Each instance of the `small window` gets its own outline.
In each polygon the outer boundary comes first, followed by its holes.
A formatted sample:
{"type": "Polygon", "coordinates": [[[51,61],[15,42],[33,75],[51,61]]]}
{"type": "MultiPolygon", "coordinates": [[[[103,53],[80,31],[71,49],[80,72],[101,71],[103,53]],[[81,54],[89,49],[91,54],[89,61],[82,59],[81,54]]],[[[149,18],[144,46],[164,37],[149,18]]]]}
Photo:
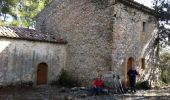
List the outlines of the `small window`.
{"type": "Polygon", "coordinates": [[[145,69],[145,58],[142,58],[141,61],[141,69],[145,69]]]}
{"type": "Polygon", "coordinates": [[[143,22],[143,32],[147,32],[147,23],[145,22],[143,22]]]}

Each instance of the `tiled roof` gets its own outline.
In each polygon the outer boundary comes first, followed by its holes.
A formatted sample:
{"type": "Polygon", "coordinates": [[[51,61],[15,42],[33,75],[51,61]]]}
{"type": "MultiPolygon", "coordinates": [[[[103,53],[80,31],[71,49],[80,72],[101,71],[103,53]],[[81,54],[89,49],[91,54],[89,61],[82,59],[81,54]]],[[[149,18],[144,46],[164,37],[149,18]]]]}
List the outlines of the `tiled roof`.
{"type": "Polygon", "coordinates": [[[29,40],[33,41],[37,41],[48,42],[57,43],[66,44],[67,42],[67,41],[61,38],[55,34],[47,33],[42,33],[35,31],[37,30],[31,29],[18,27],[4,26],[0,26],[0,37],[12,38],[17,39],[29,40]]]}

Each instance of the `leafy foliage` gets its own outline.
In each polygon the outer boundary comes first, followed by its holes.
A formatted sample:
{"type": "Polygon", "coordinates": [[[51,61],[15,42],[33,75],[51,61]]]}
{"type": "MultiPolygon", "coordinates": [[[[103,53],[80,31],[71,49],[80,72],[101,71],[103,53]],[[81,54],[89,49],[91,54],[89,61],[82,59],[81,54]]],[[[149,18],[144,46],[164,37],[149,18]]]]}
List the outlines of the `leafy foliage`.
{"type": "Polygon", "coordinates": [[[77,80],[73,77],[72,76],[72,75],[65,70],[62,70],[61,75],[60,75],[58,80],[55,82],[51,83],[51,85],[55,85],[53,84],[57,85],[69,87],[80,86],[82,85],[77,81],[79,80],[77,80]]]}
{"type": "Polygon", "coordinates": [[[155,38],[155,43],[156,45],[160,45],[161,47],[165,47],[166,45],[170,45],[169,42],[170,44],[170,29],[168,29],[164,26],[166,25],[170,25],[169,20],[170,22],[170,2],[167,0],[153,0],[153,5],[154,5],[153,7],[157,13],[158,15],[158,20],[159,22],[157,26],[158,28],[158,34],[156,40],[155,38]]]}
{"type": "MultiPolygon", "coordinates": [[[[153,5],[154,5],[153,7],[155,11],[157,14],[157,28],[158,30],[152,41],[153,41],[154,44],[151,47],[149,51],[150,51],[149,54],[149,59],[150,57],[149,61],[153,66],[151,71],[152,73],[156,72],[156,69],[158,69],[163,72],[160,74],[164,75],[162,73],[166,74],[165,73],[164,69],[162,69],[162,54],[160,57],[160,50],[161,52],[163,48],[168,46],[170,43],[170,29],[169,29],[165,26],[170,25],[169,23],[170,17],[169,18],[170,12],[169,13],[170,9],[170,2],[167,0],[153,0],[153,5]]],[[[151,74],[149,78],[152,81],[156,80],[155,79],[155,74],[151,74]]]]}
{"type": "Polygon", "coordinates": [[[5,25],[3,24],[8,25],[9,25],[29,27],[34,27],[35,23],[35,18],[38,13],[43,9],[45,9],[43,8],[53,0],[1,0],[0,3],[0,16],[4,19],[1,19],[1,23],[0,24],[5,25]],[[8,17],[6,16],[12,17],[12,21],[11,22],[7,22],[8,17]]]}
{"type": "Polygon", "coordinates": [[[33,26],[34,28],[35,22],[35,18],[38,13],[52,0],[22,0],[22,2],[19,2],[18,5],[19,5],[18,10],[21,23],[22,21],[22,26],[27,26],[25,27],[33,26]]]}
{"type": "Polygon", "coordinates": [[[159,19],[162,21],[166,21],[168,24],[168,22],[170,19],[170,2],[167,0],[154,0],[153,4],[154,6],[155,12],[156,10],[159,14],[159,19]]]}
{"type": "Polygon", "coordinates": [[[16,5],[17,0],[1,0],[0,3],[0,16],[3,17],[3,21],[6,21],[7,17],[7,15],[11,15],[11,17],[16,17],[16,14],[14,14],[13,9],[16,5]]]}
{"type": "Polygon", "coordinates": [[[162,54],[161,53],[160,59],[161,57],[161,62],[160,67],[162,71],[161,74],[162,81],[166,83],[170,83],[170,53],[166,52],[162,54]]]}
{"type": "Polygon", "coordinates": [[[164,25],[160,25],[162,26],[159,26],[159,31],[158,32],[159,34],[157,35],[159,35],[156,40],[156,42],[155,40],[156,44],[160,43],[158,44],[163,48],[169,45],[170,45],[169,42],[170,44],[170,29],[166,28],[164,25]]]}

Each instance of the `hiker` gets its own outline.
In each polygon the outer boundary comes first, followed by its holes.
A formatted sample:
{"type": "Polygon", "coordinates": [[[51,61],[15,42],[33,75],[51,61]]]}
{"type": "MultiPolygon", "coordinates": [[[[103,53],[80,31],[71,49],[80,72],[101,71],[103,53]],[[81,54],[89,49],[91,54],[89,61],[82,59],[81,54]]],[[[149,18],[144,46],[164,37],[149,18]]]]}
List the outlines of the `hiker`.
{"type": "Polygon", "coordinates": [[[132,91],[136,92],[136,76],[139,75],[135,68],[136,67],[132,67],[128,72],[127,75],[129,76],[130,84],[131,92],[134,92],[132,91]]]}
{"type": "Polygon", "coordinates": [[[101,74],[100,76],[96,78],[93,82],[93,86],[91,90],[90,91],[93,96],[93,94],[98,95],[104,93],[103,88],[104,90],[104,79],[103,81],[101,74]]]}

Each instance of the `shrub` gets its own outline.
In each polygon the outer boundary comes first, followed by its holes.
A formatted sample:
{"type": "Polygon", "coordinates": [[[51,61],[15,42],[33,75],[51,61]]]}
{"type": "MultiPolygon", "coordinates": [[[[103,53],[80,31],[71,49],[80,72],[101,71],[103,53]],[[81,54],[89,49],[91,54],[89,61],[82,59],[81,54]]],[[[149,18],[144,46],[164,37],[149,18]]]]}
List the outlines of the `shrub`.
{"type": "Polygon", "coordinates": [[[60,75],[58,80],[55,80],[51,82],[51,85],[56,85],[68,87],[80,86],[80,84],[77,79],[74,78],[70,73],[65,70],[62,70],[61,75],[60,75]]]}
{"type": "Polygon", "coordinates": [[[147,81],[137,82],[136,86],[138,89],[142,89],[146,90],[151,89],[151,85],[148,80],[147,81]]]}

